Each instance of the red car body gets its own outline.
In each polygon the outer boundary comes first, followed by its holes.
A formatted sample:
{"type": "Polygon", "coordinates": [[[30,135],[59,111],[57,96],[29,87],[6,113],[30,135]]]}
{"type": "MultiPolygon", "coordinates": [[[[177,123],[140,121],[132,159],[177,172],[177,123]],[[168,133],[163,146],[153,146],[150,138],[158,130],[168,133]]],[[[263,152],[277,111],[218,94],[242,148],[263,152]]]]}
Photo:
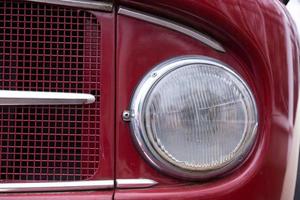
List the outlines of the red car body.
{"type": "Polygon", "coordinates": [[[90,179],[97,180],[137,179],[141,178],[155,180],[158,184],[150,188],[138,189],[131,188],[125,189],[115,187],[107,190],[89,191],[22,193],[0,193],[0,199],[114,199],[119,200],[146,199],[223,200],[287,200],[293,197],[296,180],[299,143],[299,134],[296,130],[297,104],[298,100],[300,51],[298,37],[296,28],[284,5],[276,0],[255,0],[251,1],[237,0],[163,0],[159,1],[139,0],[120,0],[114,4],[114,9],[110,12],[91,11],[101,22],[101,35],[102,39],[101,52],[101,69],[100,78],[101,104],[100,143],[101,151],[99,156],[101,167],[90,179]],[[133,141],[129,124],[121,119],[122,112],[129,107],[132,95],[136,87],[145,74],[158,64],[168,59],[184,55],[199,55],[208,56],[225,62],[234,68],[249,84],[257,101],[259,117],[258,137],[252,151],[242,165],[218,178],[202,181],[194,181],[178,179],[167,175],[154,168],[140,155],[133,141]],[[128,16],[118,12],[120,8],[126,8],[175,22],[210,36],[223,45],[226,52],[220,52],[186,35],[168,28],[128,16]]]}

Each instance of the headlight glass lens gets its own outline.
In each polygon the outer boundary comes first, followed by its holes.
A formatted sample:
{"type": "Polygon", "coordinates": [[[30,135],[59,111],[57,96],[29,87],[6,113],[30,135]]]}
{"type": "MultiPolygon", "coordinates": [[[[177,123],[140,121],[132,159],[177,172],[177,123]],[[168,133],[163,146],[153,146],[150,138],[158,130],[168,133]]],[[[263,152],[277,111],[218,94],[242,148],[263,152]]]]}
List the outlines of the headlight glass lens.
{"type": "MultiPolygon", "coordinates": [[[[203,59],[194,59],[194,62],[183,62],[181,58],[177,66],[175,61],[170,65],[166,64],[153,70],[152,75],[152,83],[148,90],[144,95],[140,110],[138,122],[141,130],[138,134],[142,134],[143,141],[154,156],[158,157],[160,161],[165,162],[179,169],[191,171],[207,171],[216,170],[236,162],[240,162],[253,144],[256,133],[257,123],[257,112],[255,102],[250,90],[242,79],[235,73],[225,66],[213,61],[203,62],[203,59]],[[160,76],[153,79],[153,74],[160,76]]],[[[151,79],[151,72],[148,78],[151,79]]]]}

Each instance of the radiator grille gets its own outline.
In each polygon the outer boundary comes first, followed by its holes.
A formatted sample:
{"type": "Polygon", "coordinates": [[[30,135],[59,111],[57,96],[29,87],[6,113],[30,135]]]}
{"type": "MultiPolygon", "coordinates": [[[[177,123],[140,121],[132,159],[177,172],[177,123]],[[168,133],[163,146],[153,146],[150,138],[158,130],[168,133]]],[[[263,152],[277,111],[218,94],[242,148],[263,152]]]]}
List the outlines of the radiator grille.
{"type": "Polygon", "coordinates": [[[67,8],[44,4],[21,1],[13,1],[5,0],[0,2],[0,90],[40,91],[88,93],[95,95],[96,99],[95,104],[80,106],[0,106],[0,181],[6,182],[31,181],[67,181],[90,179],[99,167],[100,141],[100,59],[101,33],[99,21],[91,13],[73,8],[67,8]]]}

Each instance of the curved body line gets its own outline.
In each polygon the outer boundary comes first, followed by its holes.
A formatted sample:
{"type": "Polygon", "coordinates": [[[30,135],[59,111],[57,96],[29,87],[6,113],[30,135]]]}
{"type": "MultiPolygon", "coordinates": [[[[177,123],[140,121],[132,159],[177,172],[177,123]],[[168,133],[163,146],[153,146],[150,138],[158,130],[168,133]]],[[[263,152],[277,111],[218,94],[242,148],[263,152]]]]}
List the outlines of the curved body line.
{"type": "Polygon", "coordinates": [[[161,26],[165,27],[184,34],[195,39],[212,48],[217,51],[225,53],[226,51],[224,47],[218,42],[206,35],[190,28],[183,26],[185,25],[180,25],[176,23],[169,20],[162,19],[154,16],[137,11],[135,11],[122,7],[121,7],[118,12],[119,14],[131,17],[138,19],[161,26]]]}

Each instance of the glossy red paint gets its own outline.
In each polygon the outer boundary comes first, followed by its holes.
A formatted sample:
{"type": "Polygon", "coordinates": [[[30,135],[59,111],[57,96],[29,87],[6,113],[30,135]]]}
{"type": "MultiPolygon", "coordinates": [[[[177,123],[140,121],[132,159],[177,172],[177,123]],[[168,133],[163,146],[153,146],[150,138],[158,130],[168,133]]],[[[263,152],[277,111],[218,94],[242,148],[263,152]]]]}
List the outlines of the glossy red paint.
{"type": "Polygon", "coordinates": [[[101,49],[101,58],[100,85],[101,97],[103,97],[101,100],[102,105],[100,110],[101,116],[100,131],[101,129],[100,138],[100,161],[103,161],[98,170],[91,179],[98,180],[110,180],[114,178],[114,174],[115,140],[115,111],[114,113],[115,105],[115,40],[115,18],[113,13],[93,12],[94,15],[98,18],[101,23],[101,36],[102,40],[101,49]]]}
{"type": "Polygon", "coordinates": [[[115,199],[201,199],[229,200],[242,199],[248,200],[259,199],[280,199],[283,191],[283,185],[286,172],[288,153],[293,148],[290,144],[294,134],[293,130],[298,96],[298,80],[299,48],[295,29],[284,7],[279,2],[271,0],[259,1],[227,0],[228,1],[208,0],[199,1],[193,0],[182,1],[178,0],[149,1],[145,0],[121,0],[121,4],[133,8],[175,20],[181,23],[195,28],[213,37],[224,45],[227,52],[223,54],[215,51],[197,41],[174,31],[138,20],[123,16],[118,16],[117,24],[117,66],[116,141],[116,178],[148,178],[158,181],[159,185],[150,189],[138,190],[116,190],[115,199]],[[157,64],[167,59],[181,55],[189,55],[191,54],[211,56],[229,64],[244,77],[254,92],[258,104],[260,117],[259,134],[254,150],[244,164],[239,168],[221,178],[203,182],[192,182],[179,180],[165,175],[150,166],[139,154],[132,141],[129,125],[121,120],[121,112],[129,107],[131,96],[135,88],[144,75],[157,64]]]}

